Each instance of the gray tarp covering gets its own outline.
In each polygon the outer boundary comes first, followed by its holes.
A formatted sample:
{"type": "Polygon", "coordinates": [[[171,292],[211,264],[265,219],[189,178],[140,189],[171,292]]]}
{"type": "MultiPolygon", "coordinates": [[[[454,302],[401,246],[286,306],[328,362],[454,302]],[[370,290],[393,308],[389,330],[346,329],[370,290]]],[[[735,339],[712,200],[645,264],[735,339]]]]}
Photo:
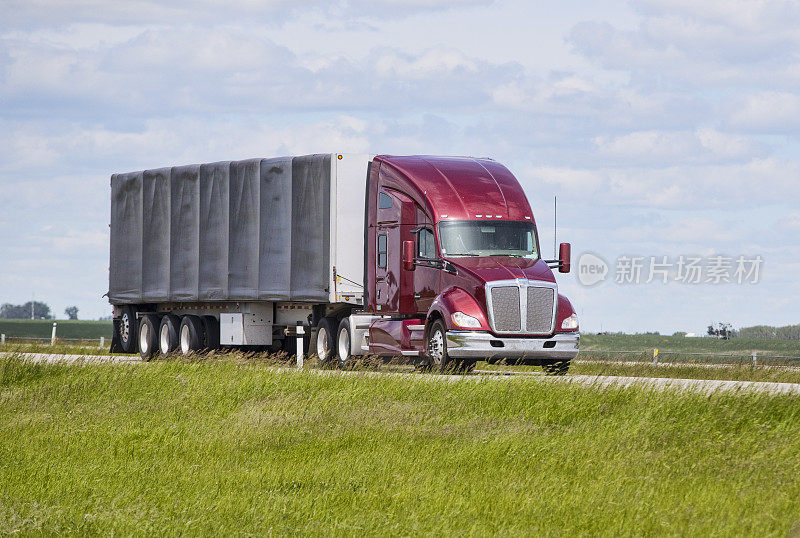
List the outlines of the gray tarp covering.
{"type": "Polygon", "coordinates": [[[268,300],[327,301],[331,271],[329,261],[330,215],[330,154],[192,165],[111,175],[111,238],[109,300],[113,304],[177,301],[268,300]]]}

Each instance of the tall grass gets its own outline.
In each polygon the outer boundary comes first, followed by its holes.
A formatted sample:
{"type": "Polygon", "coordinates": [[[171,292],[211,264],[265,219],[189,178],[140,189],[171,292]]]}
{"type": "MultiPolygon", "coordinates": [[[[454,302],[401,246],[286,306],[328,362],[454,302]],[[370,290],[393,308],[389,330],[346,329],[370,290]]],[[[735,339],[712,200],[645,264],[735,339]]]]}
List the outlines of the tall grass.
{"type": "Polygon", "coordinates": [[[393,535],[426,534],[786,535],[800,520],[800,398],[786,396],[714,394],[710,396],[631,389],[605,390],[544,383],[528,378],[439,382],[434,376],[396,377],[321,375],[272,368],[254,360],[164,361],[142,365],[45,365],[0,358],[0,533],[238,534],[393,535]]]}

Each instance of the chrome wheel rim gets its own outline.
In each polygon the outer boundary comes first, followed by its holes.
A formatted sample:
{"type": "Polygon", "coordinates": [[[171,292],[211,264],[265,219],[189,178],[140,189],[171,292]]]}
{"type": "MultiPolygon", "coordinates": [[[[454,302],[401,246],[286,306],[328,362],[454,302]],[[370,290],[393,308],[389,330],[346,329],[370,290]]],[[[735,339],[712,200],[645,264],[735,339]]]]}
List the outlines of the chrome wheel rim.
{"type": "Polygon", "coordinates": [[[433,333],[429,340],[428,353],[434,365],[441,365],[444,353],[444,338],[442,333],[443,332],[437,329],[433,333]]]}
{"type": "Polygon", "coordinates": [[[317,332],[317,354],[320,361],[325,362],[328,358],[330,354],[330,350],[328,347],[328,340],[326,332],[328,332],[324,328],[320,327],[317,332]]]}
{"type": "Polygon", "coordinates": [[[149,326],[145,323],[143,323],[140,329],[140,335],[139,344],[141,352],[145,355],[149,353],[149,326]]]}
{"type": "Polygon", "coordinates": [[[339,357],[341,362],[345,362],[349,357],[350,338],[348,329],[343,329],[339,331],[338,343],[338,347],[339,357]]]}
{"type": "Polygon", "coordinates": [[[167,354],[169,351],[169,327],[165,324],[161,326],[160,335],[160,350],[163,354],[167,354]]]}
{"type": "Polygon", "coordinates": [[[121,323],[120,335],[123,341],[127,341],[130,335],[130,324],[129,313],[122,314],[121,323]]]}
{"type": "Polygon", "coordinates": [[[190,349],[190,333],[188,325],[184,325],[181,329],[181,336],[180,340],[181,350],[184,355],[189,353],[190,349]]]}

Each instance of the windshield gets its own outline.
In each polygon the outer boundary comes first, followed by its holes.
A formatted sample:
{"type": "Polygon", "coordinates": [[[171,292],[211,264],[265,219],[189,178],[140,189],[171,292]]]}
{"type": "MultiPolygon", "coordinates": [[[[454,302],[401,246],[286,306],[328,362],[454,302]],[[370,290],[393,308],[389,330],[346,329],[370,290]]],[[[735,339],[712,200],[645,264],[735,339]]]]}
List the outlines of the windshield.
{"type": "Polygon", "coordinates": [[[468,256],[513,256],[534,259],[538,259],[538,251],[534,226],[532,222],[503,221],[442,221],[438,225],[441,252],[443,257],[468,256]]]}

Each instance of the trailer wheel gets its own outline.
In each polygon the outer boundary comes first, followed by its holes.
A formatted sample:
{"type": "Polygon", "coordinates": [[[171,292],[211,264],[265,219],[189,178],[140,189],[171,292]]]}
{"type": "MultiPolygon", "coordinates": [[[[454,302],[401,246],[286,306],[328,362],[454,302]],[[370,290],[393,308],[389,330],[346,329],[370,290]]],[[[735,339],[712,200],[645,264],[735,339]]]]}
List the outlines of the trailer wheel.
{"type": "Polygon", "coordinates": [[[124,307],[118,325],[118,329],[119,340],[123,353],[135,353],[137,342],[137,328],[135,312],[131,306],[124,307]]]}
{"type": "Polygon", "coordinates": [[[182,317],[179,336],[180,348],[183,355],[188,355],[192,353],[200,351],[203,347],[204,339],[203,323],[199,317],[194,315],[186,315],[182,317]]]}
{"type": "Polygon", "coordinates": [[[159,328],[159,347],[161,355],[167,355],[173,352],[178,346],[178,333],[181,321],[178,316],[171,314],[167,314],[162,317],[159,328]]]}
{"type": "Polygon", "coordinates": [[[146,361],[151,360],[159,347],[158,340],[159,317],[157,315],[149,314],[141,317],[138,332],[138,345],[141,358],[146,361]]]}
{"type": "Polygon", "coordinates": [[[341,367],[345,367],[349,365],[351,357],[351,334],[349,318],[345,317],[340,322],[337,335],[337,351],[339,366],[341,367]]]}
{"type": "Polygon", "coordinates": [[[201,316],[205,338],[204,341],[204,347],[209,350],[215,350],[220,348],[220,335],[219,322],[217,318],[209,315],[201,316]]]}
{"type": "Polygon", "coordinates": [[[542,364],[542,369],[546,375],[556,375],[561,376],[565,375],[568,371],[570,364],[570,360],[564,360],[562,361],[556,361],[542,364]]]}
{"type": "Polygon", "coordinates": [[[335,328],[335,321],[331,318],[322,318],[317,326],[316,347],[317,355],[321,363],[325,364],[336,355],[336,349],[334,340],[335,328]]]}

